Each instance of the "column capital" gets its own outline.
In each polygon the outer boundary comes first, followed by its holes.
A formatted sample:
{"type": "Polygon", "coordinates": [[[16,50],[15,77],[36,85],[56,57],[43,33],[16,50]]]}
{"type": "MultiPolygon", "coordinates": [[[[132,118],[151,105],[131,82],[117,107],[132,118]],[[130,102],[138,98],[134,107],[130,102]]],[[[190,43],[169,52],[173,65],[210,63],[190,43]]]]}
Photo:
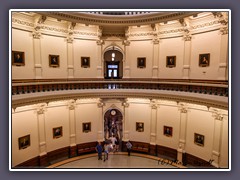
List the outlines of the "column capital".
{"type": "Polygon", "coordinates": [[[37,113],[38,115],[43,114],[47,111],[46,110],[47,104],[43,103],[42,104],[38,104],[37,107],[37,113]]]}
{"type": "Polygon", "coordinates": [[[69,43],[73,43],[74,38],[70,36],[66,38],[68,44],[69,43]]]}
{"type": "Polygon", "coordinates": [[[223,115],[221,111],[216,109],[213,109],[212,111],[212,115],[216,121],[217,120],[222,121],[223,119],[223,115]]]}
{"type": "Polygon", "coordinates": [[[182,103],[180,103],[178,109],[181,113],[187,113],[188,112],[188,108],[186,104],[182,103]]]}
{"type": "Polygon", "coordinates": [[[99,40],[96,41],[97,45],[103,45],[104,44],[104,40],[99,39],[99,40]]]}
{"type": "Polygon", "coordinates": [[[154,38],[153,40],[153,44],[159,44],[160,41],[158,40],[160,39],[154,38]]]}
{"type": "Polygon", "coordinates": [[[128,40],[123,40],[122,44],[126,46],[129,46],[130,45],[130,41],[128,40]]]}
{"type": "Polygon", "coordinates": [[[126,107],[125,108],[129,107],[129,103],[125,101],[125,102],[122,103],[122,106],[126,107]]]}
{"type": "Polygon", "coordinates": [[[33,38],[36,39],[40,39],[41,35],[41,33],[37,31],[33,31],[35,32],[32,32],[33,38]]]}
{"type": "Polygon", "coordinates": [[[150,105],[152,109],[157,109],[158,107],[158,105],[155,99],[151,100],[151,101],[150,105]]]}
{"type": "Polygon", "coordinates": [[[69,100],[67,103],[67,105],[69,109],[70,110],[74,110],[76,106],[76,101],[74,100],[69,100]]]}
{"type": "Polygon", "coordinates": [[[222,27],[220,29],[221,34],[224,35],[228,34],[228,27],[226,26],[222,27]]]}
{"type": "Polygon", "coordinates": [[[187,34],[183,36],[184,41],[191,41],[192,36],[193,35],[187,34]]]}

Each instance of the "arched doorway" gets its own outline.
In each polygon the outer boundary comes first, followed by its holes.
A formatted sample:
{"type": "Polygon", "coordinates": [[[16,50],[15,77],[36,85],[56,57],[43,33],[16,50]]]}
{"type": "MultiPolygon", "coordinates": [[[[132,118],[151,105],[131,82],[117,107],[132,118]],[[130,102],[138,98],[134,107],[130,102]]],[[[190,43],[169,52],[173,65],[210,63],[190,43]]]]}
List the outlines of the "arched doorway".
{"type": "Polygon", "coordinates": [[[121,79],[123,76],[123,61],[122,63],[123,58],[123,54],[120,48],[119,48],[115,46],[111,46],[107,48],[104,53],[104,78],[107,79],[121,79]]]}
{"type": "Polygon", "coordinates": [[[115,136],[119,141],[119,148],[121,151],[122,145],[122,139],[123,135],[122,122],[123,116],[121,112],[117,109],[113,108],[110,108],[104,115],[104,137],[105,141],[109,139],[110,137],[115,136]]]}

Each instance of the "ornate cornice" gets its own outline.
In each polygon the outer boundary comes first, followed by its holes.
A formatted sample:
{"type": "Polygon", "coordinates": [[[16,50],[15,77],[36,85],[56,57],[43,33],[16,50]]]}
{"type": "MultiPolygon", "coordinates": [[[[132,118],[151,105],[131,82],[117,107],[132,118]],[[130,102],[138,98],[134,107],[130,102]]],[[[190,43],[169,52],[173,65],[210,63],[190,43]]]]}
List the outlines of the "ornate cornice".
{"type": "Polygon", "coordinates": [[[110,24],[114,26],[115,25],[126,25],[131,26],[136,25],[151,24],[180,19],[193,15],[198,14],[198,12],[157,12],[148,14],[144,14],[135,16],[109,16],[98,14],[92,14],[77,12],[59,12],[56,11],[52,12],[37,12],[37,13],[52,17],[58,19],[65,20],[73,22],[86,24],[103,25],[108,25],[110,24]]]}
{"type": "Polygon", "coordinates": [[[201,24],[191,26],[192,30],[193,29],[203,28],[215,25],[220,23],[219,20],[213,20],[215,21],[208,22],[201,24]]]}
{"type": "MultiPolygon", "coordinates": [[[[216,100],[216,98],[212,99],[206,99],[202,94],[201,97],[203,98],[197,97],[190,97],[181,95],[177,95],[173,93],[171,94],[166,94],[163,92],[159,92],[155,93],[150,91],[140,91],[136,92],[135,90],[118,90],[114,89],[114,91],[108,90],[89,90],[78,92],[73,93],[73,91],[67,91],[64,93],[62,92],[58,94],[56,93],[52,93],[51,95],[47,94],[42,96],[33,96],[29,97],[22,95],[18,95],[22,97],[23,98],[19,98],[15,99],[16,95],[12,97],[12,106],[13,108],[26,105],[35,104],[53,101],[64,100],[73,99],[96,98],[108,98],[112,99],[121,98],[125,99],[128,98],[146,98],[148,99],[167,100],[196,104],[204,105],[209,107],[213,107],[223,109],[228,109],[228,102],[216,100]]],[[[183,111],[185,111],[184,106],[179,106],[181,111],[181,107],[183,111]]]]}

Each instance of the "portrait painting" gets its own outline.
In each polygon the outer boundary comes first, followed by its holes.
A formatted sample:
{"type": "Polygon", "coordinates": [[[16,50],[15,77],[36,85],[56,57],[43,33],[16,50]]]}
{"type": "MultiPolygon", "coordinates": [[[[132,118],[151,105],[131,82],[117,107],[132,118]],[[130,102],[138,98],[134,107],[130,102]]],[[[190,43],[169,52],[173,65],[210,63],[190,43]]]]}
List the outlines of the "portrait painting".
{"type": "Polygon", "coordinates": [[[24,149],[30,146],[30,135],[28,135],[18,138],[19,150],[24,149]]]}
{"type": "Polygon", "coordinates": [[[81,67],[85,68],[89,68],[90,66],[90,57],[81,57],[81,67]]]}
{"type": "Polygon", "coordinates": [[[62,128],[62,126],[60,127],[53,128],[53,137],[54,139],[62,137],[63,133],[62,128]]]}
{"type": "Polygon", "coordinates": [[[199,57],[199,66],[202,67],[206,67],[210,65],[210,54],[208,53],[204,54],[200,54],[199,57]]]}
{"type": "Polygon", "coordinates": [[[25,53],[20,51],[12,51],[12,65],[17,66],[24,66],[25,64],[25,53]]]}
{"type": "Polygon", "coordinates": [[[91,123],[89,122],[85,123],[82,123],[82,128],[84,129],[82,129],[84,133],[87,133],[91,131],[91,123]]]}
{"type": "Polygon", "coordinates": [[[168,126],[164,126],[164,127],[163,131],[165,136],[172,137],[173,128],[168,126]]]}
{"type": "Polygon", "coordinates": [[[146,66],[146,58],[144,57],[138,57],[137,60],[137,67],[140,68],[145,68],[146,66]]]}
{"type": "Polygon", "coordinates": [[[166,67],[171,68],[176,67],[176,56],[167,56],[166,59],[166,67]]]}
{"type": "Polygon", "coordinates": [[[199,133],[194,133],[194,142],[195,144],[200,146],[204,146],[204,135],[198,134],[199,133]]]}
{"type": "Polygon", "coordinates": [[[49,66],[52,67],[59,67],[60,66],[60,62],[59,55],[49,55],[49,66]]]}
{"type": "Polygon", "coordinates": [[[144,123],[142,122],[136,122],[136,131],[139,132],[144,132],[144,123]]]}

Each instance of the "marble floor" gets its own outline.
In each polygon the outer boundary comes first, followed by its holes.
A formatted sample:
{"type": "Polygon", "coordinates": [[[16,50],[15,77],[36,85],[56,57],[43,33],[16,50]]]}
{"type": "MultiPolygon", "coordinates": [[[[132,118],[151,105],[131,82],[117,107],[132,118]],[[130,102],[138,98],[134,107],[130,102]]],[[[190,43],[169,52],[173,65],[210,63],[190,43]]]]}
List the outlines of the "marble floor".
{"type": "Polygon", "coordinates": [[[126,153],[122,153],[121,152],[117,153],[110,153],[109,156],[108,160],[104,161],[102,160],[98,160],[97,154],[95,154],[80,156],[73,158],[52,165],[47,168],[64,168],[69,169],[67,168],[76,169],[92,169],[99,168],[97,169],[105,168],[122,169],[127,168],[131,168],[142,169],[140,168],[149,169],[156,168],[160,169],[167,168],[182,168],[178,166],[173,164],[171,166],[166,160],[166,163],[160,163],[162,162],[160,158],[152,156],[139,154],[137,153],[132,153],[129,157],[126,153]]]}

